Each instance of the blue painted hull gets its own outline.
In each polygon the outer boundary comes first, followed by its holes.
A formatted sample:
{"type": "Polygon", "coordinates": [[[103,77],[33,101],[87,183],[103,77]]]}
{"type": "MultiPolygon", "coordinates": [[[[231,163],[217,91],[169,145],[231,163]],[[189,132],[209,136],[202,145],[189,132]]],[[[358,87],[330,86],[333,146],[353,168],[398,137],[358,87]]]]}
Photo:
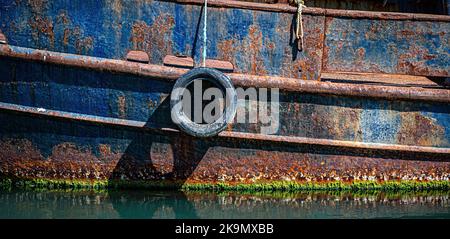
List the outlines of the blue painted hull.
{"type": "MultiPolygon", "coordinates": [[[[272,84],[280,86],[280,124],[272,136],[260,135],[261,123],[234,123],[217,137],[202,139],[185,135],[171,122],[168,98],[180,70],[161,66],[166,55],[189,55],[198,64],[200,60],[201,36],[200,5],[160,1],[84,1],[48,1],[0,1],[1,30],[9,43],[0,45],[0,176],[14,178],[114,180],[159,180],[196,183],[204,182],[250,183],[272,181],[316,182],[369,180],[374,181],[404,180],[423,181],[450,181],[450,92],[440,86],[430,89],[378,85],[325,83],[317,82],[322,74],[341,71],[403,74],[447,77],[449,68],[449,32],[450,21],[447,17],[425,16],[415,22],[401,14],[394,17],[368,20],[359,13],[351,17],[341,17],[314,9],[304,15],[306,49],[300,53],[292,36],[293,9],[276,11],[212,7],[208,20],[212,23],[208,38],[208,58],[229,61],[235,66],[235,73],[230,74],[233,81],[245,85],[251,81],[257,88],[272,84]],[[141,50],[149,55],[150,64],[122,62],[129,50],[141,50]],[[401,33],[409,29],[415,34],[401,33]]],[[[403,76],[393,75],[389,79],[394,83],[400,82],[403,76]]],[[[242,105],[240,110],[245,112],[249,109],[242,105]]]]}

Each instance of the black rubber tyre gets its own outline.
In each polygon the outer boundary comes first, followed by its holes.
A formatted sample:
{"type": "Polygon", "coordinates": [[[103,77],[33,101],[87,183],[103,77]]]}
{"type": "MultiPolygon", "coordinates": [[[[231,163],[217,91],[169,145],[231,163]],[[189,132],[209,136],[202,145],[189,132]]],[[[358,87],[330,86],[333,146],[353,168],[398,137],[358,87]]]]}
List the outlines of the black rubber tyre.
{"type": "Polygon", "coordinates": [[[195,68],[180,77],[176,82],[172,90],[170,103],[172,120],[185,132],[190,135],[198,137],[207,137],[214,136],[223,131],[234,118],[236,113],[237,103],[237,96],[236,91],[229,77],[217,70],[210,68],[195,68]],[[221,117],[214,122],[209,124],[198,124],[189,119],[181,109],[179,110],[173,108],[181,101],[184,90],[196,79],[208,80],[226,90],[226,100],[229,104],[223,113],[223,117],[221,117]]]}

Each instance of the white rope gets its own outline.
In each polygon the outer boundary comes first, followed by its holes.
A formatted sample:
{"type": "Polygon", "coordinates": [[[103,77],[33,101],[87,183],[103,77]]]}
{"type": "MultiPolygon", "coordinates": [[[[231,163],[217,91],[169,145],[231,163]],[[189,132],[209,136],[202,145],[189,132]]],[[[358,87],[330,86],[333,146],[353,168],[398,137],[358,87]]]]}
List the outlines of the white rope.
{"type": "Polygon", "coordinates": [[[207,0],[205,0],[204,11],[204,20],[203,37],[203,61],[202,63],[204,68],[206,66],[206,62],[207,46],[206,47],[207,43],[207,0]]]}
{"type": "Polygon", "coordinates": [[[298,1],[297,12],[297,23],[296,34],[297,38],[300,42],[300,50],[304,49],[303,48],[303,25],[302,14],[303,6],[304,6],[302,2],[304,1],[298,1]]]}
{"type": "Polygon", "coordinates": [[[303,26],[302,14],[303,8],[307,8],[306,7],[304,4],[304,0],[290,0],[291,3],[297,5],[297,10],[296,25],[295,34],[298,41],[298,48],[299,50],[303,50],[304,43],[303,40],[304,37],[303,26]]]}

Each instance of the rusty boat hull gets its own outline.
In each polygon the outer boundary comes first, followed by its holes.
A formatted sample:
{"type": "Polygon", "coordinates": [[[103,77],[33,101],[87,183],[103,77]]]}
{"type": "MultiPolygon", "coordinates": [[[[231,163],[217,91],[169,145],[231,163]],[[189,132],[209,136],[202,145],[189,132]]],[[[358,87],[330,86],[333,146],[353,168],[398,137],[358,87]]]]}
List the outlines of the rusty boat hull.
{"type": "MultiPolygon", "coordinates": [[[[164,56],[191,56],[194,66],[200,63],[202,1],[88,1],[81,3],[77,1],[14,1],[0,0],[0,30],[5,39],[0,45],[0,177],[18,180],[24,179],[147,182],[173,182],[179,185],[226,183],[232,185],[279,182],[314,183],[367,181],[372,182],[406,181],[419,182],[441,181],[449,183],[450,176],[450,91],[447,87],[450,65],[450,16],[439,15],[377,12],[306,8],[304,12],[305,46],[303,51],[298,51],[293,30],[296,8],[285,4],[246,3],[222,0],[210,0],[208,20],[217,25],[209,34],[208,58],[230,62],[234,68],[228,75],[236,87],[280,88],[280,122],[275,134],[269,135],[260,134],[261,123],[233,123],[216,137],[196,138],[181,132],[171,121],[169,96],[175,81],[189,69],[164,65],[164,56]],[[126,61],[128,51],[146,52],[148,57],[144,62],[126,61]]],[[[237,111],[247,112],[249,105],[259,105],[259,101],[248,100],[237,111]]]]}

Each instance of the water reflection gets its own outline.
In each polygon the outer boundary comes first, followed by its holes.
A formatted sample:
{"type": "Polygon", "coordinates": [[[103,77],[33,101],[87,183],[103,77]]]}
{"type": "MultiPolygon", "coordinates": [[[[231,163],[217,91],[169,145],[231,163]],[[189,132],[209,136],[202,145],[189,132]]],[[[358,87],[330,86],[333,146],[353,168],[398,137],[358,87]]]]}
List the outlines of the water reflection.
{"type": "Polygon", "coordinates": [[[10,190],[0,192],[0,218],[450,218],[450,192],[434,191],[428,192],[390,193],[380,192],[362,193],[340,192],[259,193],[247,194],[243,193],[185,192],[151,191],[75,191],[47,190],[43,191],[33,190],[10,190]]]}
{"type": "Polygon", "coordinates": [[[134,191],[113,191],[109,193],[109,198],[114,208],[119,214],[121,218],[173,218],[194,219],[198,218],[193,204],[189,201],[184,193],[180,191],[170,192],[156,192],[134,191]]]}

